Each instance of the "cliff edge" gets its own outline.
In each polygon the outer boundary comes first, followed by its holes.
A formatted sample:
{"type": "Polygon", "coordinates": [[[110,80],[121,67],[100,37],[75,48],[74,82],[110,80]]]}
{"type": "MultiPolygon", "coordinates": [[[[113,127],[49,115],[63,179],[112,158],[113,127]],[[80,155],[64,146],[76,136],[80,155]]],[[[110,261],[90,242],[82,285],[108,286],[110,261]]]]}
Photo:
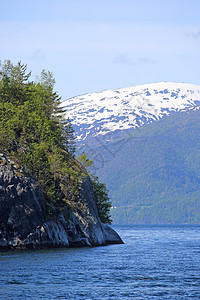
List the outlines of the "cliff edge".
{"type": "MultiPolygon", "coordinates": [[[[6,159],[5,157],[1,156],[0,167],[0,249],[13,249],[17,248],[21,249],[34,248],[72,247],[91,246],[96,246],[112,244],[121,244],[123,242],[117,233],[107,225],[102,223],[99,218],[94,196],[92,185],[89,176],[83,177],[77,195],[74,200],[62,207],[58,207],[52,203],[46,203],[45,198],[35,181],[23,175],[14,164],[6,159]]],[[[63,177],[62,182],[63,185],[68,184],[63,177]]]]}

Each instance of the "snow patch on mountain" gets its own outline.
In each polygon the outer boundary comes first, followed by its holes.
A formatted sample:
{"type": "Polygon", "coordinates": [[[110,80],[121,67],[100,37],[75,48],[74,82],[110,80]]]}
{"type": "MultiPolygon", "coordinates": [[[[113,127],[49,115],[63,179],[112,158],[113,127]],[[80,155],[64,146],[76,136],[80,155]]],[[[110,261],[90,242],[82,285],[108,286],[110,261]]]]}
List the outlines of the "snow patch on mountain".
{"type": "Polygon", "coordinates": [[[173,112],[192,109],[199,109],[200,103],[200,86],[183,83],[161,82],[150,84],[140,85],[131,87],[113,90],[107,90],[100,92],[92,93],[79,96],[68,99],[62,102],[61,106],[66,110],[66,117],[70,118],[75,129],[78,140],[84,140],[89,135],[93,136],[104,135],[111,131],[130,129],[142,126],[143,125],[158,120],[164,116],[168,115],[173,112]]]}

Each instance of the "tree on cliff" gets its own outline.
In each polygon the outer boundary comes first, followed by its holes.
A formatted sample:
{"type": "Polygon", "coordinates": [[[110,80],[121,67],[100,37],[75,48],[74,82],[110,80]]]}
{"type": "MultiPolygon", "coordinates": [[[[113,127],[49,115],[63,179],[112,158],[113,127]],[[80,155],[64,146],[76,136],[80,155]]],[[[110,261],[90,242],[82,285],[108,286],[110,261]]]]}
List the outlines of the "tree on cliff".
{"type": "Polygon", "coordinates": [[[76,141],[74,130],[70,120],[69,117],[68,117],[66,121],[66,128],[67,142],[67,146],[66,144],[69,153],[73,156],[74,156],[76,149],[76,143],[75,139],[76,141]]]}
{"type": "Polygon", "coordinates": [[[75,153],[75,140],[73,127],[69,119],[65,120],[63,116],[64,111],[60,107],[61,99],[54,89],[55,80],[51,72],[42,71],[36,82],[30,80],[31,72],[27,72],[27,66],[20,62],[15,66],[9,60],[0,65],[0,152],[4,153],[16,160],[20,165],[24,167],[26,174],[35,179],[46,194],[47,200],[59,204],[61,201],[60,179],[62,174],[70,181],[71,187],[69,190],[70,195],[75,194],[79,184],[80,171],[76,170],[74,157],[75,153]]]}
{"type": "Polygon", "coordinates": [[[111,224],[112,222],[110,213],[110,209],[112,206],[110,199],[108,195],[108,191],[105,184],[100,182],[98,177],[96,176],[92,176],[92,181],[94,192],[95,199],[97,206],[99,214],[100,220],[104,223],[111,224]]]}

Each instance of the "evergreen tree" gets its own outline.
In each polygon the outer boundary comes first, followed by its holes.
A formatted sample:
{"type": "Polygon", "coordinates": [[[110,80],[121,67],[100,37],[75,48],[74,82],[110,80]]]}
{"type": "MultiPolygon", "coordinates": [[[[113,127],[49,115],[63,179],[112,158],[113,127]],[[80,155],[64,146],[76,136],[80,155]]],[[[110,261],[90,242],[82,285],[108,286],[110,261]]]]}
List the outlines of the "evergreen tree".
{"type": "Polygon", "coordinates": [[[27,73],[27,65],[23,64],[20,62],[15,66],[12,64],[10,60],[8,60],[3,63],[5,64],[0,64],[1,68],[0,73],[0,101],[1,103],[10,102],[16,105],[19,105],[23,103],[27,98],[28,81],[31,75],[31,72],[27,73]]]}
{"type": "Polygon", "coordinates": [[[71,123],[71,121],[68,116],[65,126],[66,142],[66,144],[68,151],[73,157],[75,156],[76,146],[76,141],[75,141],[76,139],[73,127],[71,123]]]}

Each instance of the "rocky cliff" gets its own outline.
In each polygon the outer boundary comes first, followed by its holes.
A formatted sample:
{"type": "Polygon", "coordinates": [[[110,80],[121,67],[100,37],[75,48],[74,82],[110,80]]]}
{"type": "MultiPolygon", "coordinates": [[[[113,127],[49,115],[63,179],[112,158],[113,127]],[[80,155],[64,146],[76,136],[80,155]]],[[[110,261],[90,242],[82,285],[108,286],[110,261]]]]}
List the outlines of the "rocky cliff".
{"type": "MultiPolygon", "coordinates": [[[[94,198],[92,186],[89,177],[83,177],[78,190],[78,194],[70,204],[58,208],[53,204],[47,204],[42,193],[34,180],[25,176],[22,171],[11,162],[1,155],[0,164],[0,249],[29,248],[71,247],[92,246],[98,246],[119,243],[123,243],[121,239],[117,233],[107,225],[101,223],[98,214],[94,198]]],[[[64,178],[62,184],[67,184],[64,178]]]]}

